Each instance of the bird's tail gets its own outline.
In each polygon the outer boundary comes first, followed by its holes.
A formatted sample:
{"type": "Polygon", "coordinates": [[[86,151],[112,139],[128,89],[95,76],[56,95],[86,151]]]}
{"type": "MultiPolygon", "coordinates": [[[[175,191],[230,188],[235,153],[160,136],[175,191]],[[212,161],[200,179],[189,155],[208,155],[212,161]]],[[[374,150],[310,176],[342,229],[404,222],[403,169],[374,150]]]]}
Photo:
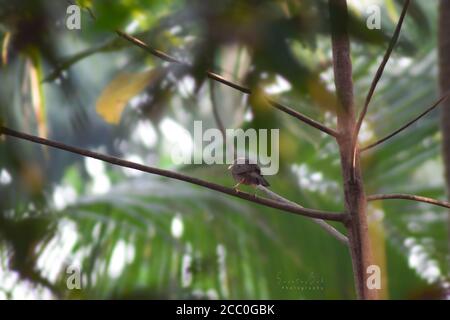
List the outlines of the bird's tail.
{"type": "Polygon", "coordinates": [[[265,187],[269,187],[270,185],[266,179],[264,177],[260,176],[259,179],[259,184],[265,187]]]}

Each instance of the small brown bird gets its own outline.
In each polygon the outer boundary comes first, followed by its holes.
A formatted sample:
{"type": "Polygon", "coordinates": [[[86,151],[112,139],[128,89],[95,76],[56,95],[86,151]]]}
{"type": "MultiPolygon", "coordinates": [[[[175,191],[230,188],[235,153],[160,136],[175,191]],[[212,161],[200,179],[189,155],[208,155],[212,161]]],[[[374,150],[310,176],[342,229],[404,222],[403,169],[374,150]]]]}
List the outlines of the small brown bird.
{"type": "Polygon", "coordinates": [[[250,163],[248,159],[236,159],[233,164],[228,167],[228,169],[231,169],[231,173],[234,179],[238,183],[234,186],[234,190],[239,191],[237,188],[242,184],[254,186],[262,185],[262,186],[266,187],[270,186],[266,179],[261,175],[261,171],[260,167],[256,164],[250,163]]]}

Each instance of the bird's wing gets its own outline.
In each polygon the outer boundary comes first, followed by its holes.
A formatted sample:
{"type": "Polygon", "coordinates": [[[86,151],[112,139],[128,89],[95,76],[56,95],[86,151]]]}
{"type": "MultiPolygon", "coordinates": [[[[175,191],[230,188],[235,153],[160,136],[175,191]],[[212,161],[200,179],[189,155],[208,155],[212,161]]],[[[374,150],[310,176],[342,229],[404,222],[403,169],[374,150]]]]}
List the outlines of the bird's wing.
{"type": "Polygon", "coordinates": [[[249,172],[255,172],[259,174],[260,174],[261,171],[258,165],[256,164],[237,164],[232,168],[233,172],[237,174],[241,174],[249,172]]]}
{"type": "Polygon", "coordinates": [[[256,182],[255,184],[260,185],[267,187],[271,185],[267,182],[267,180],[260,174],[255,172],[251,172],[253,173],[250,173],[250,176],[254,178],[256,182]]]}

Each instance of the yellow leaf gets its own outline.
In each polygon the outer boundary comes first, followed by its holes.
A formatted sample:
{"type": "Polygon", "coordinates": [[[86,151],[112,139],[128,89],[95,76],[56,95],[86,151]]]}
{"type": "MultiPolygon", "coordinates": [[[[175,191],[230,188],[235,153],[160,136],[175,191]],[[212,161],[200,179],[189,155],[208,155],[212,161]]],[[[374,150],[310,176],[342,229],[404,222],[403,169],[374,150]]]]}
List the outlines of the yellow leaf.
{"type": "Polygon", "coordinates": [[[33,58],[27,61],[27,67],[29,71],[30,84],[31,94],[31,102],[38,128],[38,132],[41,137],[46,138],[47,136],[47,118],[46,109],[42,84],[40,80],[42,75],[41,60],[40,55],[34,51],[29,54],[33,58]]]}
{"type": "Polygon", "coordinates": [[[8,51],[10,43],[11,38],[11,34],[10,32],[6,32],[3,39],[2,49],[2,53],[1,55],[2,59],[1,60],[3,65],[6,66],[8,62],[8,51]]]}
{"type": "Polygon", "coordinates": [[[90,7],[92,7],[92,0],[78,0],[77,3],[77,4],[83,8],[90,7]]]}
{"type": "Polygon", "coordinates": [[[396,8],[393,0],[385,0],[388,15],[392,22],[396,22],[399,18],[399,14],[396,8]]]}
{"type": "Polygon", "coordinates": [[[141,73],[121,73],[114,78],[103,90],[97,101],[96,108],[97,113],[108,123],[116,124],[120,122],[121,115],[125,107],[129,100],[145,88],[150,81],[156,74],[156,70],[151,70],[141,73]]]}

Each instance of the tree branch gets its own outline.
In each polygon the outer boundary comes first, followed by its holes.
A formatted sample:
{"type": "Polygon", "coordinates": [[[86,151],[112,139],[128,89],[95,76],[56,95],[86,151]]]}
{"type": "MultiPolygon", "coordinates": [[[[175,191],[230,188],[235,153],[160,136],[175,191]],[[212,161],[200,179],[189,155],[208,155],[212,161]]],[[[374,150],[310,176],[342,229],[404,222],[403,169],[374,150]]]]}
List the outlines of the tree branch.
{"type": "MultiPolygon", "coordinates": [[[[348,246],[349,242],[348,238],[339,231],[329,224],[328,223],[321,219],[313,219],[315,218],[311,219],[320,226],[327,232],[338,240],[344,244],[348,246]]],[[[302,206],[285,198],[265,187],[261,185],[260,184],[257,188],[261,190],[266,193],[269,197],[279,202],[298,207],[299,208],[303,208],[302,206]]]]}
{"type": "Polygon", "coordinates": [[[438,100],[430,107],[418,116],[403,126],[392,133],[377,141],[361,149],[361,153],[368,150],[379,145],[406,129],[420,119],[436,108],[438,106],[444,101],[449,98],[450,94],[450,92],[446,94],[438,100]]]}
{"type": "Polygon", "coordinates": [[[337,124],[339,135],[337,140],[339,147],[343,180],[343,186],[345,205],[345,210],[351,218],[346,226],[348,231],[349,249],[351,255],[356,294],[359,299],[377,299],[377,291],[366,286],[368,276],[367,267],[374,264],[371,252],[370,238],[368,232],[365,195],[361,169],[357,160],[353,166],[352,157],[352,137],[356,123],[355,110],[353,91],[352,66],[348,25],[349,21],[347,4],[347,0],[328,0],[330,18],[332,53],[333,60],[334,80],[338,99],[337,118],[337,124]]]}
{"type": "Polygon", "coordinates": [[[327,134],[336,138],[338,135],[337,131],[322,124],[290,108],[275,101],[271,99],[266,97],[267,102],[272,106],[277,109],[282,111],[319,130],[327,134]]]}
{"type": "Polygon", "coordinates": [[[116,34],[134,44],[149,53],[167,62],[174,63],[183,64],[182,61],[159,50],[150,47],[140,40],[119,30],[116,30],[116,34]]]}
{"type": "Polygon", "coordinates": [[[408,9],[411,0],[406,0],[404,4],[403,9],[398,22],[396,28],[392,37],[389,45],[381,63],[375,75],[370,87],[368,94],[367,94],[364,106],[358,120],[356,130],[355,129],[356,135],[358,134],[366,114],[372,97],[375,91],[377,85],[384,71],[385,67],[398,40],[402,25],[408,9]]]}
{"type": "Polygon", "coordinates": [[[258,198],[253,195],[235,190],[230,188],[172,171],[147,166],[132,162],[84,149],[71,146],[51,140],[42,138],[13,130],[0,125],[0,133],[17,138],[52,147],[87,157],[98,159],[112,164],[133,169],[140,171],[186,182],[197,185],[226,194],[252,202],[306,217],[333,221],[346,222],[349,215],[342,213],[336,213],[312,209],[302,208],[282,203],[272,200],[264,198],[258,198]]]}
{"type": "Polygon", "coordinates": [[[366,97],[365,103],[362,111],[358,119],[353,136],[353,162],[355,161],[357,145],[358,136],[364,119],[367,113],[370,102],[379,81],[384,71],[386,65],[396,44],[399,37],[403,22],[407,12],[410,2],[410,0],[405,0],[405,1],[399,20],[386,52],[380,65],[376,73],[372,82],[368,93],[366,97]]]}
{"type": "MultiPolygon", "coordinates": [[[[447,31],[450,30],[450,0],[440,0],[438,10],[438,50],[439,88],[442,94],[450,90],[450,33],[447,31]]],[[[446,183],[447,198],[450,200],[450,101],[447,100],[442,108],[442,112],[440,116],[440,123],[442,139],[442,154],[444,165],[444,175],[446,183]]],[[[450,249],[450,215],[448,215],[447,223],[449,246],[450,249]]]]}
{"type": "Polygon", "coordinates": [[[450,203],[446,201],[435,200],[435,199],[425,197],[421,196],[406,194],[379,194],[375,195],[367,196],[367,200],[370,201],[382,200],[399,199],[408,200],[426,203],[446,208],[450,208],[450,203]]]}
{"type": "MultiPolygon", "coordinates": [[[[338,132],[302,114],[267,97],[265,98],[271,106],[284,112],[315,128],[336,138],[338,132]]],[[[165,61],[184,65],[190,67],[187,63],[182,62],[182,61],[159,50],[152,48],[142,41],[132,36],[121,31],[117,30],[116,33],[121,37],[141,48],[147,52],[165,61]]],[[[211,71],[206,71],[207,77],[248,95],[252,94],[252,90],[249,88],[235,83],[226,79],[222,76],[211,71]]]]}

